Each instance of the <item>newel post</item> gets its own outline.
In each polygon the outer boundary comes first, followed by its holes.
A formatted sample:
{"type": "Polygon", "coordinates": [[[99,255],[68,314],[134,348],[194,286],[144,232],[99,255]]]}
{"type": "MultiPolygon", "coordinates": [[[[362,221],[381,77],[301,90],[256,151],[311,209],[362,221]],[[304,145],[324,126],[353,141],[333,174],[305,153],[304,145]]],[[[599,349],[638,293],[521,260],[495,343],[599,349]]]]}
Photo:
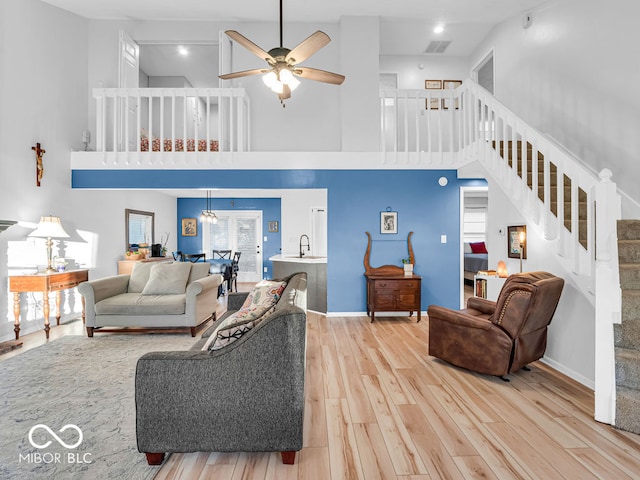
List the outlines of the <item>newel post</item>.
{"type": "Polygon", "coordinates": [[[613,323],[620,323],[621,297],[619,278],[617,247],[617,221],[621,216],[621,204],[616,185],[611,179],[613,173],[608,169],[603,169],[599,174],[600,182],[596,184],[595,200],[596,204],[595,241],[596,248],[595,273],[595,420],[605,423],[615,425],[615,411],[616,395],[614,341],[613,323]]]}

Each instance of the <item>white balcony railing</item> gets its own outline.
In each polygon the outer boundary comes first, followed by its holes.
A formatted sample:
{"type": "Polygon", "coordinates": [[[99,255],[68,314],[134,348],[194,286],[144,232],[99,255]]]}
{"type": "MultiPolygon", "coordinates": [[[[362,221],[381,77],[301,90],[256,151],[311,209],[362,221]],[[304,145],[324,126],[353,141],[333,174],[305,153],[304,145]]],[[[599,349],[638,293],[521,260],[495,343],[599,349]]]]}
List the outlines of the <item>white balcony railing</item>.
{"type": "Polygon", "coordinates": [[[97,105],[96,118],[96,151],[113,153],[156,152],[181,152],[248,151],[250,144],[249,130],[250,118],[249,100],[243,88],[137,88],[133,89],[103,88],[93,90],[97,105]]]}

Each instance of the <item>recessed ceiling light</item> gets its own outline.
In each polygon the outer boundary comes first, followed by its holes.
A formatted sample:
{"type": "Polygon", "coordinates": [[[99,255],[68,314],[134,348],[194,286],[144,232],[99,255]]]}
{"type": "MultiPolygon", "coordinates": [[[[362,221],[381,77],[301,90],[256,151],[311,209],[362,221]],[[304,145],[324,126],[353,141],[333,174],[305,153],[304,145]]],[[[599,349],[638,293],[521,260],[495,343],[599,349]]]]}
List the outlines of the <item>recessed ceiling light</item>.
{"type": "Polygon", "coordinates": [[[439,24],[435,26],[434,31],[435,34],[439,34],[443,32],[444,30],[444,26],[443,24],[439,24]]]}
{"type": "Polygon", "coordinates": [[[178,53],[181,55],[186,56],[190,53],[189,52],[187,48],[183,46],[179,46],[178,49],[178,53]]]}

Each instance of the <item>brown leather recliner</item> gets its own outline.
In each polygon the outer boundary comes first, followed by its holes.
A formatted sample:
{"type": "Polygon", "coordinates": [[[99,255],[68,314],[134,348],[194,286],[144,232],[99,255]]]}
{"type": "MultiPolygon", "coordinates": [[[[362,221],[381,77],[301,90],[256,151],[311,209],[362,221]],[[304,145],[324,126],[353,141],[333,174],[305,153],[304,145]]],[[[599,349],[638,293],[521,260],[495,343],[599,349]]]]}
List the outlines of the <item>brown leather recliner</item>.
{"type": "Polygon", "coordinates": [[[516,371],[543,356],[546,348],[547,328],[557,307],[565,280],[546,272],[528,272],[512,275],[507,278],[496,302],[475,297],[468,300],[466,309],[458,311],[434,305],[428,306],[429,328],[429,354],[455,365],[479,373],[500,376],[516,371]]]}

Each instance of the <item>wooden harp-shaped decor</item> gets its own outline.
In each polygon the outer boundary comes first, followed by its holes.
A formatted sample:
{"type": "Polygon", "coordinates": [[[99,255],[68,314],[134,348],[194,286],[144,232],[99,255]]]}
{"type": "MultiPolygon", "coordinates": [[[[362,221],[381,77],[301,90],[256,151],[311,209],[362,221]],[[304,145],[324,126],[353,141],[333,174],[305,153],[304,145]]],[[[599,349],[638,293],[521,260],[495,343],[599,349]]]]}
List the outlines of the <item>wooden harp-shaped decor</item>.
{"type": "MultiPolygon", "coordinates": [[[[372,242],[371,234],[369,232],[365,232],[368,238],[367,248],[364,257],[365,275],[404,275],[404,267],[393,265],[386,265],[378,267],[371,267],[370,262],[370,257],[372,242]]],[[[415,264],[415,258],[411,242],[411,238],[414,232],[409,232],[407,239],[407,247],[411,264],[415,264]]]]}

